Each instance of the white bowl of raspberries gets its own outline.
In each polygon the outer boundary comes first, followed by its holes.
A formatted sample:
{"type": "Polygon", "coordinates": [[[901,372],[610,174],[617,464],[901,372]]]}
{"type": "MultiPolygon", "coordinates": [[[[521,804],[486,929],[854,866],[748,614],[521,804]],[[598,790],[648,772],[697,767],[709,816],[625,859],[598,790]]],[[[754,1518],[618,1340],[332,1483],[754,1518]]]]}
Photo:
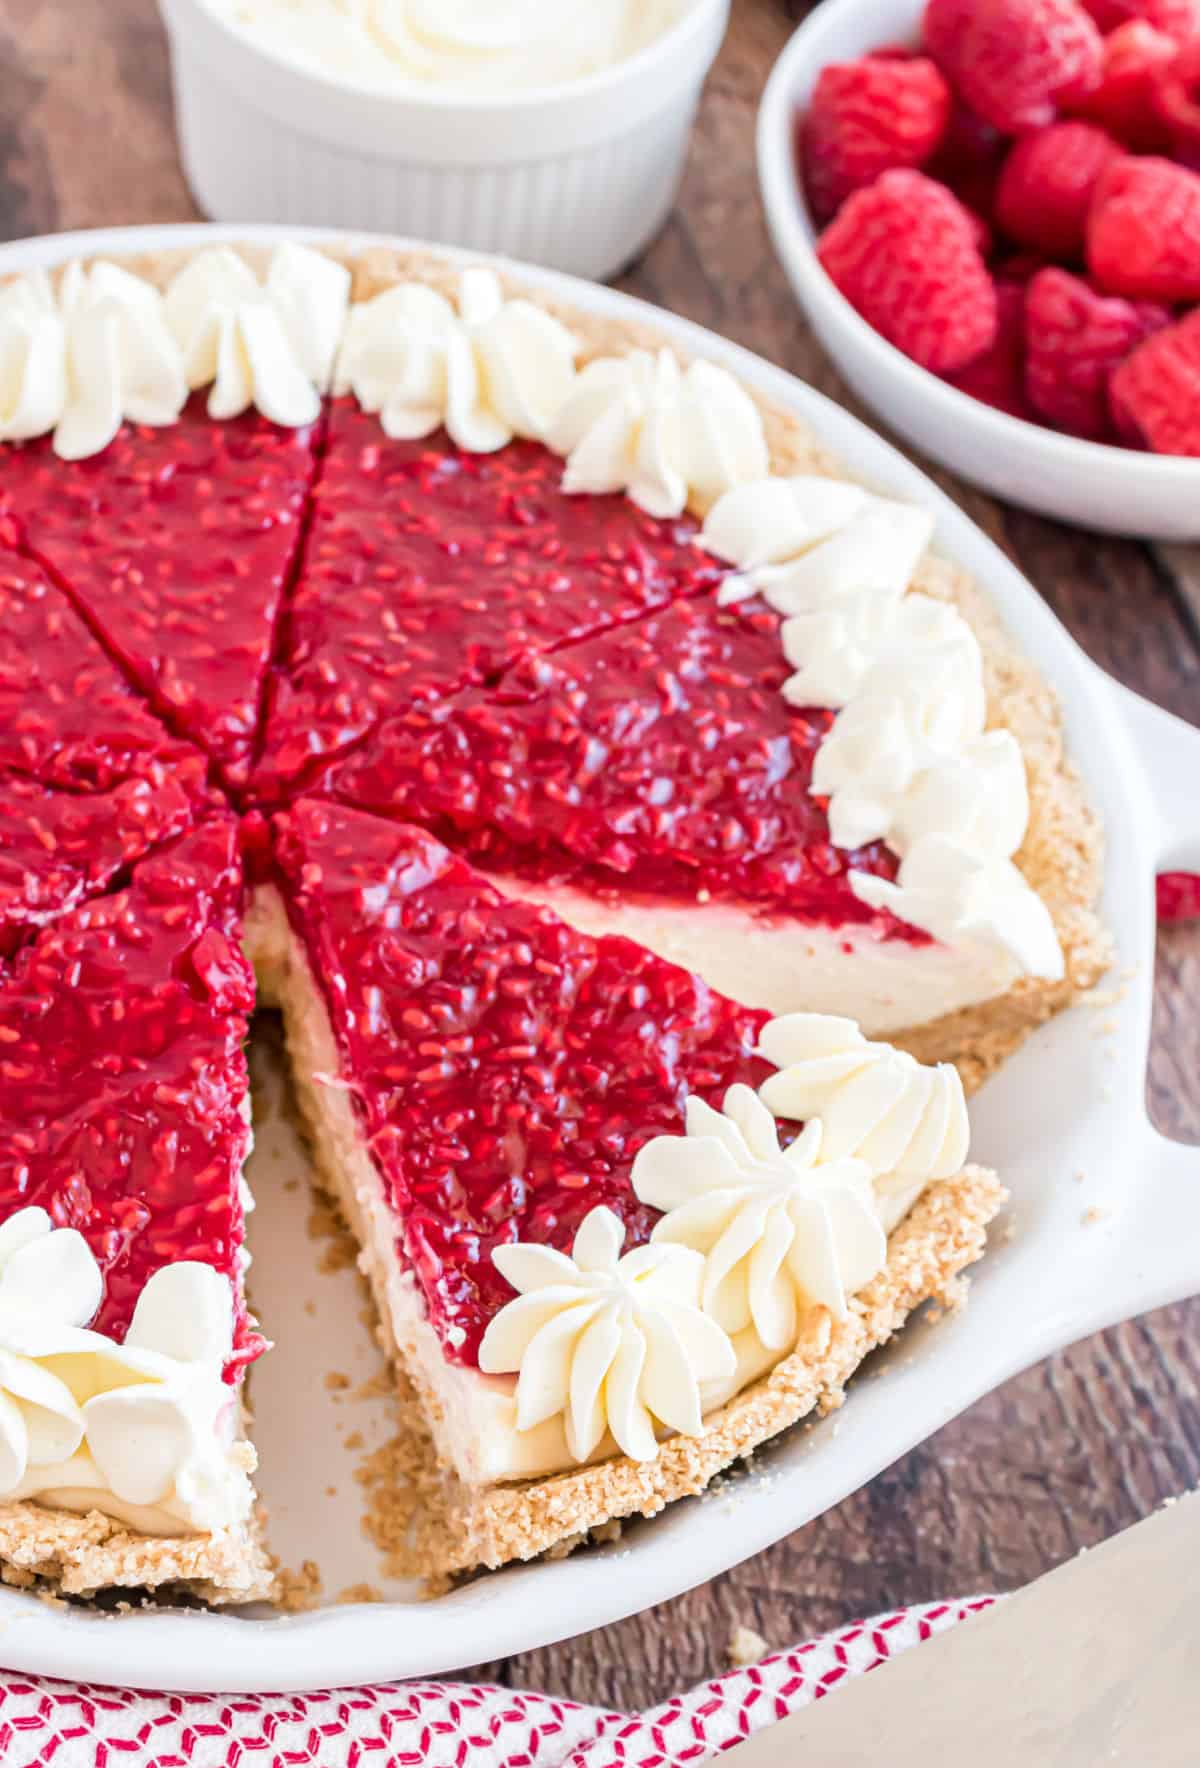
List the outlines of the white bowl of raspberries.
{"type": "Polygon", "coordinates": [[[759,167],[768,221],[785,270],[818,337],[851,386],[893,427],[952,470],[1010,501],[1083,526],[1162,540],[1200,540],[1200,0],[826,0],[791,39],[768,82],[759,117],[759,167]]]}

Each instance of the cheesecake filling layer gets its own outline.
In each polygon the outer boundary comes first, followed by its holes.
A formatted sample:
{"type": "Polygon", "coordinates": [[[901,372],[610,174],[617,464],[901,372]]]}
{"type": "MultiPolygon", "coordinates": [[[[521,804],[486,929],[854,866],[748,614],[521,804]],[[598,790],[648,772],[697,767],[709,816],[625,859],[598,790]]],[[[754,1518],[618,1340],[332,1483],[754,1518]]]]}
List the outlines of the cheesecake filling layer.
{"type": "Polygon", "coordinates": [[[621,935],[700,976],[715,990],[776,1015],[794,1011],[799,1003],[812,1013],[844,1013],[872,1036],[889,1035],[1003,994],[1022,973],[1020,966],[989,943],[949,945],[892,938],[872,923],[849,923],[839,928],[759,912],[753,905],[719,902],[673,901],[652,897],[622,899],[504,874],[489,874],[489,881],[507,895],[544,905],[571,925],[592,936],[621,935]]]}

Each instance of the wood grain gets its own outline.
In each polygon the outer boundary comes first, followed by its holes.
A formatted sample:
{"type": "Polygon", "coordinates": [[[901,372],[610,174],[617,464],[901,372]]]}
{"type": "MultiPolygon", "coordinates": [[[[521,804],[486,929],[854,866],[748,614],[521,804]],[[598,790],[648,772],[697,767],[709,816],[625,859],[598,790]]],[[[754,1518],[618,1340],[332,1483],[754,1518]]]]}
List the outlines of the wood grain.
{"type": "MultiPolygon", "coordinates": [[[[912,1600],[1017,1586],[1200,1480],[1200,1302],[1165,1310],[1097,1336],[1012,1381],[818,1522],[694,1593],[601,1633],[485,1667],[493,1678],[614,1706],[641,1707],[723,1667],[727,1640],[742,1622],[778,1645],[859,1614],[912,1600]]],[[[195,218],[175,153],[166,50],[152,0],[0,0],[0,238],[93,225],[195,218]]],[[[805,328],[770,249],[757,197],[753,158],[753,115],[765,74],[804,7],[777,0],[737,0],[730,34],[707,88],[678,205],[659,239],[620,286],[724,333],[854,406],[805,328]]],[[[1146,547],[1074,532],[1000,505],[937,475],[1022,567],[1088,652],[1122,680],[1194,722],[1200,722],[1200,549],[1146,547]]],[[[1159,1127],[1180,1138],[1200,1141],[1200,925],[1167,931],[1160,941],[1149,1099],[1159,1127]]]]}

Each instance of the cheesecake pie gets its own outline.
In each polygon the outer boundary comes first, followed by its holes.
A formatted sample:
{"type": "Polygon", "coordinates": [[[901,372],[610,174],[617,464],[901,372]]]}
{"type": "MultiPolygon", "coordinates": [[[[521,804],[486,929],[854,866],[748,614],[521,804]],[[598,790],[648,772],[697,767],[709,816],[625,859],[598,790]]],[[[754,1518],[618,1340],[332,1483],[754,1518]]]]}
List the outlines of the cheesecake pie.
{"type": "Polygon", "coordinates": [[[1101,838],[1063,744],[1053,698],[970,580],[935,553],[929,513],[854,483],[788,415],[764,405],[724,368],[432,255],[333,255],[287,244],[268,255],[222,247],[155,262],[77,264],[0,285],[0,1563],[5,1579],[65,1591],[178,1590],[233,1603],[269,1592],[243,1378],[267,1344],[245,1296],[250,1108],[244,1049],[255,1003],[282,1009],[294,1087],[320,1173],[356,1237],[387,1349],[417,1394],[440,1518],[434,1573],[461,1573],[566,1547],[624,1516],[655,1514],[805,1415],[835,1407],[856,1367],[929,1298],[956,1299],[1004,1192],[968,1155],[965,1093],[1105,969],[1108,942],[1094,911],[1101,838]]]}

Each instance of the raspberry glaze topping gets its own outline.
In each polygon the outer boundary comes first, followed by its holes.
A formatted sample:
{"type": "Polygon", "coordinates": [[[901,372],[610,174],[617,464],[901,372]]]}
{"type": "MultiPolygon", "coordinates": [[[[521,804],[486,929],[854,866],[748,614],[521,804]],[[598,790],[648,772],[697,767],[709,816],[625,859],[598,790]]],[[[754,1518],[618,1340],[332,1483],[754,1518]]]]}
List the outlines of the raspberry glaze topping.
{"type": "Polygon", "coordinates": [[[247,776],[277,615],[302,535],[302,519],[314,471],[317,430],[281,430],[255,413],[220,422],[209,419],[197,394],[176,422],[164,428],[126,425],[104,452],[77,462],[58,459],[48,438],[0,450],[0,513],[13,517],[31,552],[54,573],[104,644],[172,729],[192,738],[217,761],[228,781],[239,785],[247,776]]]}
{"type": "Polygon", "coordinates": [[[418,441],[395,441],[352,401],[337,401],[332,410],[303,574],[291,604],[284,669],[276,684],[259,787],[266,796],[291,796],[319,780],[321,759],[347,749],[398,706],[439,700],[466,685],[489,681],[524,654],[548,651],[714,586],[726,569],[692,544],[697,525],[687,517],[665,522],[649,517],[623,496],[567,496],[561,491],[562,459],[536,443],[516,441],[494,454],[469,454],[454,448],[444,434],[418,441]]]}
{"type": "Polygon", "coordinates": [[[449,701],[406,708],[328,772],[325,787],[344,801],[427,825],[485,868],[584,885],[591,893],[735,896],[810,921],[874,923],[882,933],[926,937],[857,901],[847,883],[852,868],[894,878],[897,861],[882,843],[851,853],[832,846],[823,800],[809,794],[813,758],[834,716],[825,710],[789,708],[780,691],[791,670],[779,640],[780,618],[757,599],[722,610],[711,593],[514,667],[494,689],[469,689],[449,701]]]}
{"type": "Polygon", "coordinates": [[[208,798],[205,759],[198,749],[169,735],[132,690],[58,590],[34,562],[0,552],[0,952],[12,950],[22,929],[39,923],[112,883],[118,873],[162,840],[183,830],[208,798]]]}
{"type": "Polygon", "coordinates": [[[202,753],[163,728],[71,607],[69,601],[35,562],[0,550],[0,770],[18,772],[46,784],[74,791],[103,790],[126,780],[170,773],[192,792],[203,787],[206,768],[202,753]]]}
{"type": "Polygon", "coordinates": [[[512,1293],[490,1261],[493,1246],[520,1238],[567,1249],[588,1210],[607,1203],[627,1224],[629,1245],[646,1240],[656,1217],[630,1191],[630,1168],[638,1149],[655,1134],[681,1131],[689,1091],[716,1103],[735,1080],[758,1084],[768,1070],[751,1052],[767,1014],[738,1007],[691,975],[624,939],[581,935],[542,909],[507,899],[424,831],[307,799],[275,819],[277,865],[292,917],[326,997],[342,1064],[401,1228],[398,1246],[419,1282],[448,1359],[474,1365],[483,1329],[512,1293]]]}
{"type": "Polygon", "coordinates": [[[130,780],[108,790],[82,794],[54,789],[19,775],[0,773],[0,954],[11,954],[32,930],[113,885],[133,862],[190,826],[197,806],[173,777],[157,782],[130,780]]]}
{"type": "Polygon", "coordinates": [[[252,1359],[263,1348],[244,1314],[238,1253],[245,1236],[238,1178],[248,1144],[246,1065],[242,1046],[254,997],[251,973],[240,947],[241,876],[234,819],[220,815],[136,866],[129,887],[65,914],[19,952],[0,980],[0,1217],[26,1206],[44,1206],[58,1226],[75,1227],[86,1237],[105,1277],[105,1295],[95,1327],[121,1339],[144,1283],[160,1267],[179,1260],[203,1260],[230,1278],[240,1304],[233,1368],[252,1359]]]}

